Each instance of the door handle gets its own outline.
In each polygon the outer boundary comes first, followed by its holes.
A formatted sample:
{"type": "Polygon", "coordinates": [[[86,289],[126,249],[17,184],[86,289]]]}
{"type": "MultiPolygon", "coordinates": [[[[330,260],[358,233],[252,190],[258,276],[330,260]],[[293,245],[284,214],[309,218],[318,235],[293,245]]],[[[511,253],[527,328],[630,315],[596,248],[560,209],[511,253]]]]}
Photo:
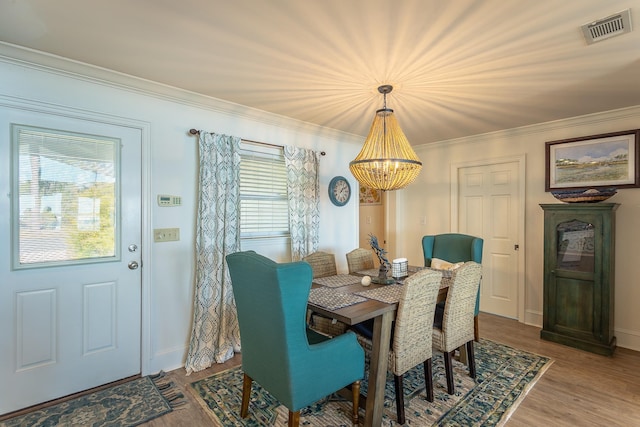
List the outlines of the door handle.
{"type": "Polygon", "coordinates": [[[132,261],[128,263],[128,267],[130,270],[134,270],[138,268],[139,266],[138,262],[134,261],[132,261]]]}

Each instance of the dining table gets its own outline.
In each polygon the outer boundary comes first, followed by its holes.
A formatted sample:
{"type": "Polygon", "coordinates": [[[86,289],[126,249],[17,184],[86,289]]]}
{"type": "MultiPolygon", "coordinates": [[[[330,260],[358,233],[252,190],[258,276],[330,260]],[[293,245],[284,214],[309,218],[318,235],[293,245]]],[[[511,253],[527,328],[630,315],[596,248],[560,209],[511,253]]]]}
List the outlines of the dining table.
{"type": "MultiPolygon", "coordinates": [[[[381,426],[384,408],[385,389],[392,324],[395,318],[399,300],[402,290],[402,278],[390,284],[382,284],[372,283],[366,286],[361,283],[362,276],[378,271],[374,270],[326,277],[313,280],[312,287],[308,303],[308,309],[351,326],[373,318],[373,333],[368,376],[367,396],[361,396],[365,409],[364,425],[368,427],[381,426]]],[[[449,282],[444,276],[440,286],[438,300],[446,298],[449,282]]],[[[409,267],[409,275],[414,273],[424,267],[409,267]]]]}

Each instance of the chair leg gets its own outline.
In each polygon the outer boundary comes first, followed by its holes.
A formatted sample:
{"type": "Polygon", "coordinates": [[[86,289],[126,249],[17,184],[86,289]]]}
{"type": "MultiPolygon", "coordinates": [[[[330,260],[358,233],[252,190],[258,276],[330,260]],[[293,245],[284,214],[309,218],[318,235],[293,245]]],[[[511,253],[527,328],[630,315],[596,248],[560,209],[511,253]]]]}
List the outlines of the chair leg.
{"type": "Polygon", "coordinates": [[[403,393],[403,379],[402,375],[394,375],[395,392],[396,396],[397,416],[397,420],[400,425],[403,425],[405,422],[404,396],[403,393]]]}
{"type": "Polygon", "coordinates": [[[424,368],[425,382],[427,399],[430,403],[434,401],[433,383],[432,376],[432,359],[430,358],[423,362],[424,368]]]}
{"type": "Polygon", "coordinates": [[[474,340],[477,342],[479,342],[479,328],[478,315],[474,316],[474,340]]]}
{"type": "Polygon", "coordinates": [[[299,427],[300,419],[300,411],[294,411],[296,412],[289,411],[288,426],[289,427],[299,427]]]}
{"type": "Polygon", "coordinates": [[[243,380],[243,387],[241,407],[241,413],[240,411],[241,418],[246,418],[248,414],[248,408],[250,399],[252,384],[252,378],[245,373],[243,380]]]}
{"type": "Polygon", "coordinates": [[[359,425],[359,409],[360,387],[360,381],[355,381],[352,385],[351,389],[352,395],[352,405],[353,409],[352,419],[353,425],[359,425]]]}
{"type": "Polygon", "coordinates": [[[448,394],[453,395],[455,390],[453,375],[452,358],[453,351],[451,352],[445,352],[443,353],[445,365],[446,376],[447,386],[447,390],[448,394]]]}
{"type": "Polygon", "coordinates": [[[474,351],[474,341],[472,340],[466,343],[467,354],[468,358],[468,364],[470,375],[472,378],[476,378],[476,369],[474,351]]]}

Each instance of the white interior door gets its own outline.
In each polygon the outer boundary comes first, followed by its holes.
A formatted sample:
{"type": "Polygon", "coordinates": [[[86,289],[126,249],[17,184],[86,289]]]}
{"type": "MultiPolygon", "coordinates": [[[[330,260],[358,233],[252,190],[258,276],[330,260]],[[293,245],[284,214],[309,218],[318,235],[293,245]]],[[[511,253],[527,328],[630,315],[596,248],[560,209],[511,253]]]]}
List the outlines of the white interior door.
{"type": "Polygon", "coordinates": [[[493,164],[464,167],[458,169],[458,232],[478,236],[484,238],[483,255],[483,273],[480,306],[481,311],[512,318],[518,318],[519,298],[519,270],[518,249],[520,205],[519,182],[519,162],[506,162],[493,164]]]}
{"type": "Polygon", "coordinates": [[[0,134],[5,135],[0,142],[0,193],[9,197],[1,197],[0,256],[0,414],[6,413],[140,373],[141,323],[141,269],[136,267],[141,261],[141,131],[137,129],[61,116],[3,107],[0,111],[0,134]]]}

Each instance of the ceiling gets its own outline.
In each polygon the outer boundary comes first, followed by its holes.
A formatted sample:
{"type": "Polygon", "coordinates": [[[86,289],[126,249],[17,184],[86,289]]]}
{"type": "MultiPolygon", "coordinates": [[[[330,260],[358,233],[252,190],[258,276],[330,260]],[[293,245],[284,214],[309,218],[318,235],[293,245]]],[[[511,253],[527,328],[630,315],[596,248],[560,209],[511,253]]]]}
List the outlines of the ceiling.
{"type": "Polygon", "coordinates": [[[416,145],[533,124],[640,104],[640,0],[394,0],[61,0],[0,0],[0,41],[38,50],[277,114],[363,136],[367,134],[376,109],[383,107],[377,86],[390,83],[395,88],[387,98],[411,144],[416,145]],[[588,46],[579,26],[617,13],[630,7],[635,31],[588,46]]]}

